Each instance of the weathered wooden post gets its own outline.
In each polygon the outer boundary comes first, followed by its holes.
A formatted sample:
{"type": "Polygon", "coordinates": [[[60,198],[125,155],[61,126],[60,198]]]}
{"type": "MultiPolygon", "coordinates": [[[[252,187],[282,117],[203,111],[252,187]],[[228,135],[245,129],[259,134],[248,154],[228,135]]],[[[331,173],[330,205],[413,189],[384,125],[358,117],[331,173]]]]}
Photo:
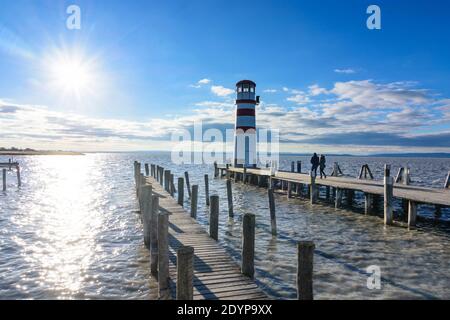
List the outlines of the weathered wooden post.
{"type": "Polygon", "coordinates": [[[151,212],[152,186],[151,184],[147,184],[142,187],[141,193],[142,201],[142,219],[143,223],[144,241],[145,246],[149,249],[150,249],[150,244],[151,222],[151,212]]]}
{"type": "Polygon", "coordinates": [[[231,219],[234,215],[233,208],[233,202],[232,187],[231,180],[229,179],[227,179],[226,183],[227,191],[228,207],[229,217],[231,217],[231,219]]]}
{"type": "Polygon", "coordinates": [[[152,163],[150,167],[151,169],[151,177],[155,178],[155,165],[153,164],[152,163]]]}
{"type": "Polygon", "coordinates": [[[226,164],[226,178],[227,180],[230,179],[230,175],[229,166],[230,168],[229,164],[226,164]]]}
{"type": "Polygon", "coordinates": [[[164,212],[160,212],[158,215],[158,280],[159,298],[164,300],[169,298],[170,294],[169,289],[169,254],[168,231],[169,217],[168,213],[164,212]]]}
{"type": "Polygon", "coordinates": [[[288,182],[287,197],[289,200],[292,196],[292,183],[290,182],[288,182]]]}
{"type": "Polygon", "coordinates": [[[193,300],[193,277],[194,273],[193,269],[194,255],[194,248],[189,246],[184,246],[177,250],[177,272],[176,295],[176,300],[193,300]]]}
{"type": "Polygon", "coordinates": [[[444,186],[445,189],[449,189],[450,187],[450,172],[449,170],[447,177],[445,181],[444,186]]]}
{"type": "Polygon", "coordinates": [[[163,186],[164,182],[164,168],[162,167],[160,167],[160,185],[163,186]]]}
{"type": "Polygon", "coordinates": [[[311,204],[315,204],[317,202],[318,194],[318,190],[315,181],[316,178],[313,173],[311,173],[310,178],[310,198],[311,204]]]}
{"type": "Polygon", "coordinates": [[[347,200],[347,206],[351,207],[353,204],[354,194],[354,190],[350,189],[348,189],[346,190],[347,200]]]}
{"type": "Polygon", "coordinates": [[[275,205],[273,189],[271,188],[268,189],[269,208],[270,212],[271,228],[272,235],[277,235],[276,213],[275,209],[275,205]]]}
{"type": "Polygon", "coordinates": [[[242,181],[245,185],[247,178],[247,168],[245,167],[244,166],[243,171],[242,181]]]}
{"type": "Polygon", "coordinates": [[[327,200],[330,199],[330,186],[326,186],[326,198],[327,200]]]}
{"type": "Polygon", "coordinates": [[[214,162],[214,176],[216,179],[219,175],[219,171],[217,162],[214,162]]]}
{"type": "Polygon", "coordinates": [[[313,300],[313,265],[314,251],[315,247],[314,242],[310,241],[300,241],[297,245],[298,255],[297,278],[297,295],[299,300],[313,300]]]}
{"type": "Polygon", "coordinates": [[[210,216],[209,231],[210,237],[217,241],[218,239],[219,216],[219,196],[215,195],[212,195],[210,199],[211,204],[210,205],[210,216]]]}
{"type": "Polygon", "coordinates": [[[301,161],[297,161],[297,173],[301,173],[302,169],[302,162],[301,161]]]}
{"type": "Polygon", "coordinates": [[[160,167],[158,164],[156,167],[156,179],[159,184],[160,181],[160,167]]]}
{"type": "Polygon", "coordinates": [[[148,176],[149,176],[150,172],[149,174],[149,164],[147,163],[145,163],[145,175],[148,176]]]}
{"type": "Polygon", "coordinates": [[[204,177],[205,188],[205,192],[206,204],[208,206],[210,205],[209,194],[209,181],[207,173],[204,177]]]}
{"type": "Polygon", "coordinates": [[[20,167],[18,164],[16,168],[17,178],[17,184],[19,187],[22,186],[22,179],[20,177],[20,167]]]}
{"type": "Polygon", "coordinates": [[[342,204],[342,200],[343,190],[341,188],[337,188],[336,186],[335,191],[336,189],[335,202],[335,208],[340,208],[342,204]]]}
{"type": "Polygon", "coordinates": [[[390,165],[385,164],[384,175],[384,221],[385,225],[391,225],[393,222],[393,177],[390,176],[390,165]]]}
{"type": "Polygon", "coordinates": [[[295,172],[295,163],[293,160],[291,163],[291,172],[295,172]]]}
{"type": "Polygon", "coordinates": [[[152,195],[151,207],[150,220],[150,257],[151,261],[150,263],[151,273],[156,276],[158,269],[158,228],[159,202],[159,197],[156,195],[152,195]]]}
{"type": "Polygon", "coordinates": [[[197,218],[197,211],[198,193],[198,185],[193,185],[192,188],[191,206],[191,217],[195,219],[197,218]]]}
{"type": "Polygon", "coordinates": [[[374,199],[373,194],[367,193],[364,194],[365,202],[365,214],[368,215],[372,214],[373,213],[374,205],[374,199]]]}
{"type": "Polygon", "coordinates": [[[189,174],[186,170],[185,174],[186,186],[188,191],[188,195],[190,199],[192,195],[191,194],[191,190],[189,178],[189,174]]]}
{"type": "Polygon", "coordinates": [[[182,206],[184,205],[184,178],[180,177],[178,179],[178,204],[182,206]]]}
{"type": "Polygon", "coordinates": [[[255,244],[255,215],[253,214],[246,213],[243,218],[242,237],[242,256],[241,273],[253,279],[254,275],[254,266],[255,244]]]}
{"type": "Polygon", "coordinates": [[[411,228],[415,227],[416,223],[417,215],[417,203],[413,201],[409,200],[408,205],[408,227],[411,228]]]}
{"type": "Polygon", "coordinates": [[[173,173],[170,176],[170,189],[171,193],[170,191],[172,197],[174,197],[174,195],[177,191],[177,189],[176,189],[174,181],[175,177],[173,173]]]}
{"type": "Polygon", "coordinates": [[[2,178],[3,184],[3,191],[6,191],[6,186],[7,188],[6,181],[6,169],[4,169],[2,170],[2,174],[3,180],[2,178]]]}
{"type": "Polygon", "coordinates": [[[170,179],[171,171],[169,170],[165,170],[164,175],[164,187],[166,191],[166,192],[170,193],[170,179]]]}

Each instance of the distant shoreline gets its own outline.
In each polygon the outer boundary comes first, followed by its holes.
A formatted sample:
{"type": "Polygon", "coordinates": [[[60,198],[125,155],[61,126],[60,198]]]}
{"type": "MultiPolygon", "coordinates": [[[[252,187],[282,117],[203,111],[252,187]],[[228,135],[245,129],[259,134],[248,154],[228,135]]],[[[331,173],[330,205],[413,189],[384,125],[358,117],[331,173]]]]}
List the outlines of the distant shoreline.
{"type": "Polygon", "coordinates": [[[79,152],[65,151],[0,151],[0,156],[29,156],[50,155],[66,155],[70,156],[75,155],[83,155],[85,154],[79,152]]]}

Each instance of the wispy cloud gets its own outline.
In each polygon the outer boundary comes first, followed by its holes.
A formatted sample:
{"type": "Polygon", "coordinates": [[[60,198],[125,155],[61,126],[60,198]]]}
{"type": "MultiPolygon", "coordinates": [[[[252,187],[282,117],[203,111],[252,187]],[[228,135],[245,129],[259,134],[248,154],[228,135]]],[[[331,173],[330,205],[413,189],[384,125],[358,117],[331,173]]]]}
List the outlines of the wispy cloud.
{"type": "Polygon", "coordinates": [[[345,69],[334,69],[335,74],[336,73],[345,74],[354,74],[357,72],[353,69],[349,68],[345,69]]]}
{"type": "Polygon", "coordinates": [[[275,89],[266,89],[262,92],[267,93],[275,93],[279,90],[275,89]]]}

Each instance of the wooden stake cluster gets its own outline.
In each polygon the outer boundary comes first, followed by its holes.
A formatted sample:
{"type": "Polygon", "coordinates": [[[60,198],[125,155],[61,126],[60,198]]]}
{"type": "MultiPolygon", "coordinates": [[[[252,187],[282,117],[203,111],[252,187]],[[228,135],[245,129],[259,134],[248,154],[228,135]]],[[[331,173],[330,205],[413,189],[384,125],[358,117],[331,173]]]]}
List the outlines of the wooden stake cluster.
{"type": "Polygon", "coordinates": [[[368,165],[369,164],[366,164],[362,166],[359,174],[359,179],[369,179],[373,180],[374,178],[372,173],[368,165]]]}

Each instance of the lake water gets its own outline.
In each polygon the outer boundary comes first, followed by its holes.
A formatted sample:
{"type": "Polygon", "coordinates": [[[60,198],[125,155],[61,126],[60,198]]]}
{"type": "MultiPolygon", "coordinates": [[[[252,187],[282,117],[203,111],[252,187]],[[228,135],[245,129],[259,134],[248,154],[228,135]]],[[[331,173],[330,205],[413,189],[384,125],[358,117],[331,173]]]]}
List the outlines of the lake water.
{"type": "MultiPolygon", "coordinates": [[[[208,222],[208,209],[205,205],[203,189],[203,174],[210,173],[210,194],[219,194],[221,201],[219,238],[221,243],[236,260],[240,260],[242,215],[247,212],[256,214],[256,280],[269,296],[280,299],[295,299],[296,240],[313,240],[316,245],[314,277],[315,299],[450,299],[450,231],[446,224],[435,223],[433,207],[420,207],[419,214],[428,221],[419,222],[419,229],[412,231],[397,227],[384,227],[378,216],[364,216],[359,210],[338,209],[326,204],[311,206],[306,200],[296,199],[287,200],[283,195],[275,195],[279,235],[275,238],[271,236],[266,189],[233,183],[235,218],[230,220],[227,214],[225,179],[212,179],[212,166],[200,165],[175,166],[171,164],[169,155],[162,153],[121,153],[117,154],[89,154],[85,156],[49,156],[17,157],[21,165],[23,187],[17,188],[15,172],[8,172],[8,191],[0,193],[0,299],[147,299],[155,297],[155,284],[149,274],[148,253],[143,244],[142,229],[137,211],[133,177],[133,161],[160,164],[180,176],[187,170],[190,174],[191,184],[200,184],[198,220],[206,229],[208,222]],[[372,264],[381,268],[382,290],[368,290],[366,268],[372,264]]],[[[450,166],[450,159],[424,159],[345,157],[330,157],[327,163],[338,162],[345,174],[357,176],[360,166],[367,163],[377,178],[381,177],[384,163],[393,164],[393,173],[401,166],[408,165],[411,169],[413,184],[441,188],[450,166]]],[[[307,157],[283,156],[280,163],[283,169],[289,170],[291,161],[302,160],[305,172],[309,168],[307,157]]],[[[449,221],[449,212],[445,208],[440,220],[449,221]]],[[[8,161],[6,157],[0,157],[0,162],[8,161]]],[[[185,206],[190,206],[187,198],[185,206]]]]}

